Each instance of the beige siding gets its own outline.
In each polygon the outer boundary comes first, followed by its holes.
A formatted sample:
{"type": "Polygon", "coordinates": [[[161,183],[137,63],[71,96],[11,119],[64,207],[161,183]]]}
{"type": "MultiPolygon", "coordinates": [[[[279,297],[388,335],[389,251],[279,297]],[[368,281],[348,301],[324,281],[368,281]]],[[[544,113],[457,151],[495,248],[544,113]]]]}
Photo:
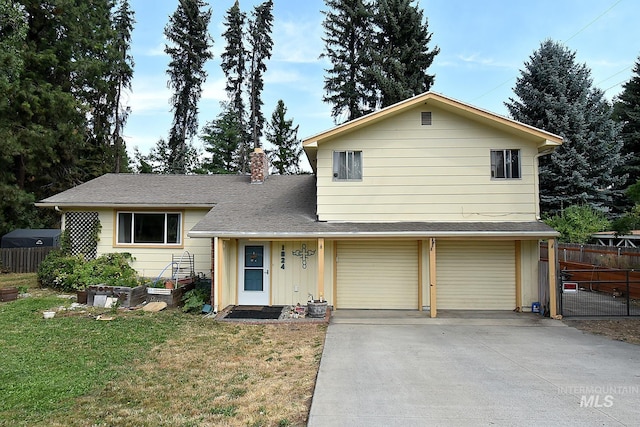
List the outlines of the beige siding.
{"type": "Polygon", "coordinates": [[[416,241],[346,241],[337,243],[337,308],[384,309],[418,309],[418,245],[416,241]]]}
{"type": "Polygon", "coordinates": [[[522,297],[521,306],[523,311],[530,311],[533,302],[539,302],[539,296],[538,292],[539,286],[538,282],[539,266],[539,241],[535,240],[529,241],[522,241],[521,249],[522,281],[522,297]]]}
{"type": "MultiPolygon", "coordinates": [[[[115,247],[114,242],[115,216],[113,208],[98,210],[100,223],[102,228],[97,250],[98,254],[118,252],[130,252],[135,259],[131,264],[138,272],[142,276],[155,279],[172,260],[172,254],[179,256],[186,250],[195,256],[195,273],[200,272],[211,278],[211,239],[194,239],[186,236],[187,232],[206,215],[207,210],[191,210],[183,211],[183,232],[184,248],[168,248],[122,247],[115,247]]],[[[171,274],[170,266],[162,275],[169,278],[171,274]]]]}
{"type": "Polygon", "coordinates": [[[237,305],[237,288],[238,266],[237,262],[238,250],[238,242],[235,238],[230,240],[223,240],[222,245],[222,258],[221,262],[222,274],[222,283],[218,284],[218,304],[220,310],[230,305],[237,305]]]}
{"type": "Polygon", "coordinates": [[[324,143],[319,147],[317,168],[318,214],[320,220],[335,221],[521,221],[534,220],[536,216],[537,193],[534,176],[534,159],[537,149],[533,143],[519,139],[509,134],[438,109],[419,107],[324,143]],[[334,150],[363,150],[363,180],[354,182],[334,182],[332,176],[332,154],[334,150]],[[490,176],[490,149],[521,149],[522,178],[513,180],[492,180],[490,176]],[[425,126],[420,125],[420,114],[423,110],[433,111],[433,125],[425,126]]]}
{"type": "Polygon", "coordinates": [[[507,310],[515,309],[515,245],[513,241],[453,241],[439,240],[436,247],[437,261],[437,309],[507,310]]]}
{"type": "Polygon", "coordinates": [[[277,241],[271,243],[271,289],[273,305],[294,305],[298,303],[305,305],[310,293],[317,299],[317,247],[317,241],[277,241]],[[301,250],[303,243],[308,251],[314,251],[313,255],[306,257],[306,268],[303,267],[302,258],[293,254],[293,252],[301,250]],[[284,251],[284,257],[280,256],[284,251]],[[280,261],[284,258],[284,264],[280,261]]]}
{"type": "MultiPolygon", "coordinates": [[[[317,257],[317,240],[310,240],[306,241],[271,241],[270,287],[271,291],[271,305],[286,305],[305,304],[310,293],[317,299],[317,276],[318,272],[317,257]],[[306,269],[302,267],[302,258],[293,255],[293,251],[301,249],[302,244],[306,245],[307,249],[316,251],[313,255],[308,257],[306,269]],[[285,258],[284,270],[282,269],[281,258],[282,246],[284,246],[285,258]]],[[[223,240],[222,281],[219,291],[219,304],[221,309],[229,305],[237,305],[238,281],[238,242],[236,238],[229,240],[223,240]]],[[[325,269],[324,298],[333,305],[333,244],[325,241],[325,269]]]]}

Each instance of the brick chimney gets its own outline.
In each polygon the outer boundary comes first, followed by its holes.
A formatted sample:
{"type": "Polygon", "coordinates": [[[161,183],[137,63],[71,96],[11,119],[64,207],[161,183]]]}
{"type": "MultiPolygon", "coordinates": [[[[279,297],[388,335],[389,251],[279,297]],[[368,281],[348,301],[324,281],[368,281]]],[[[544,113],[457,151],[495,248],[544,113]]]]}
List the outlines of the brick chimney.
{"type": "Polygon", "coordinates": [[[250,155],[251,183],[254,184],[263,184],[269,173],[269,161],[267,156],[261,148],[255,148],[253,152],[250,155]]]}

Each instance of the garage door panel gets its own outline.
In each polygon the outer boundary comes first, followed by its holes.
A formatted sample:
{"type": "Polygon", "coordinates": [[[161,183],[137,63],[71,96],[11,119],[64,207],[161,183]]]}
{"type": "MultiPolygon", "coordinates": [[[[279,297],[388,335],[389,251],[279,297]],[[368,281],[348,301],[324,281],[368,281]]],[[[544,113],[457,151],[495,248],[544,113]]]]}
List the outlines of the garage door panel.
{"type": "Polygon", "coordinates": [[[350,241],[348,242],[338,242],[337,259],[337,304],[339,308],[392,309],[416,309],[418,305],[417,299],[418,279],[418,263],[417,242],[413,241],[390,242],[386,241],[350,241]]]}
{"type": "Polygon", "coordinates": [[[510,310],[515,307],[515,243],[511,241],[476,241],[466,242],[440,241],[437,245],[437,304],[440,309],[461,309],[510,310]]]}

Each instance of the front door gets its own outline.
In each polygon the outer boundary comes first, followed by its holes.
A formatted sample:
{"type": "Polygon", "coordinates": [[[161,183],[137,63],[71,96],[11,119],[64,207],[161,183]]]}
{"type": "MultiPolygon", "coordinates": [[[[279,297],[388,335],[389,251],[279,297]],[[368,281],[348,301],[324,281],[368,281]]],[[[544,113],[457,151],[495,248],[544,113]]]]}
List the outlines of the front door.
{"type": "Polygon", "coordinates": [[[269,270],[270,266],[269,255],[270,243],[252,242],[245,242],[240,245],[239,261],[238,305],[269,305],[270,300],[269,295],[269,270]]]}

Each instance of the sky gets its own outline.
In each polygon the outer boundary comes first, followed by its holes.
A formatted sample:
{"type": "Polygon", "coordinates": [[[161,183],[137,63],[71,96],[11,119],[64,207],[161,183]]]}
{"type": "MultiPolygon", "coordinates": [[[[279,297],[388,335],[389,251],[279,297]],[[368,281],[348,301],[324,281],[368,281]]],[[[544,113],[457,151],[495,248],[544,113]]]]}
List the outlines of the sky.
{"type": "MultiPolygon", "coordinates": [[[[420,0],[419,5],[424,11],[432,37],[430,47],[441,48],[428,72],[435,75],[435,83],[430,90],[498,114],[509,116],[504,103],[512,97],[516,80],[528,59],[544,40],[549,39],[562,43],[576,53],[576,61],[590,67],[594,86],[602,89],[609,101],[621,92],[623,83],[632,77],[634,64],[640,55],[640,0],[420,0]]],[[[326,60],[319,58],[324,49],[322,23],[326,7],[323,0],[274,0],[273,49],[264,78],[263,113],[269,121],[279,99],[283,100],[287,109],[287,117],[299,126],[298,137],[304,139],[336,126],[331,116],[331,105],[323,103],[325,70],[331,66],[326,60]]],[[[178,4],[178,0],[131,0],[136,22],[133,32],[131,50],[135,63],[132,90],[125,101],[132,110],[123,133],[130,153],[135,147],[146,154],[160,138],[167,138],[172,120],[167,71],[169,58],[164,52],[165,39],[162,31],[178,4]]],[[[209,0],[213,12],[209,30],[214,42],[214,58],[205,65],[208,75],[199,105],[199,127],[216,118],[220,112],[220,102],[226,100],[225,77],[220,67],[220,57],[225,47],[223,19],[235,0],[209,0]]],[[[249,15],[259,1],[240,0],[240,8],[249,15]]],[[[196,147],[203,148],[198,138],[193,141],[196,147]]]]}

